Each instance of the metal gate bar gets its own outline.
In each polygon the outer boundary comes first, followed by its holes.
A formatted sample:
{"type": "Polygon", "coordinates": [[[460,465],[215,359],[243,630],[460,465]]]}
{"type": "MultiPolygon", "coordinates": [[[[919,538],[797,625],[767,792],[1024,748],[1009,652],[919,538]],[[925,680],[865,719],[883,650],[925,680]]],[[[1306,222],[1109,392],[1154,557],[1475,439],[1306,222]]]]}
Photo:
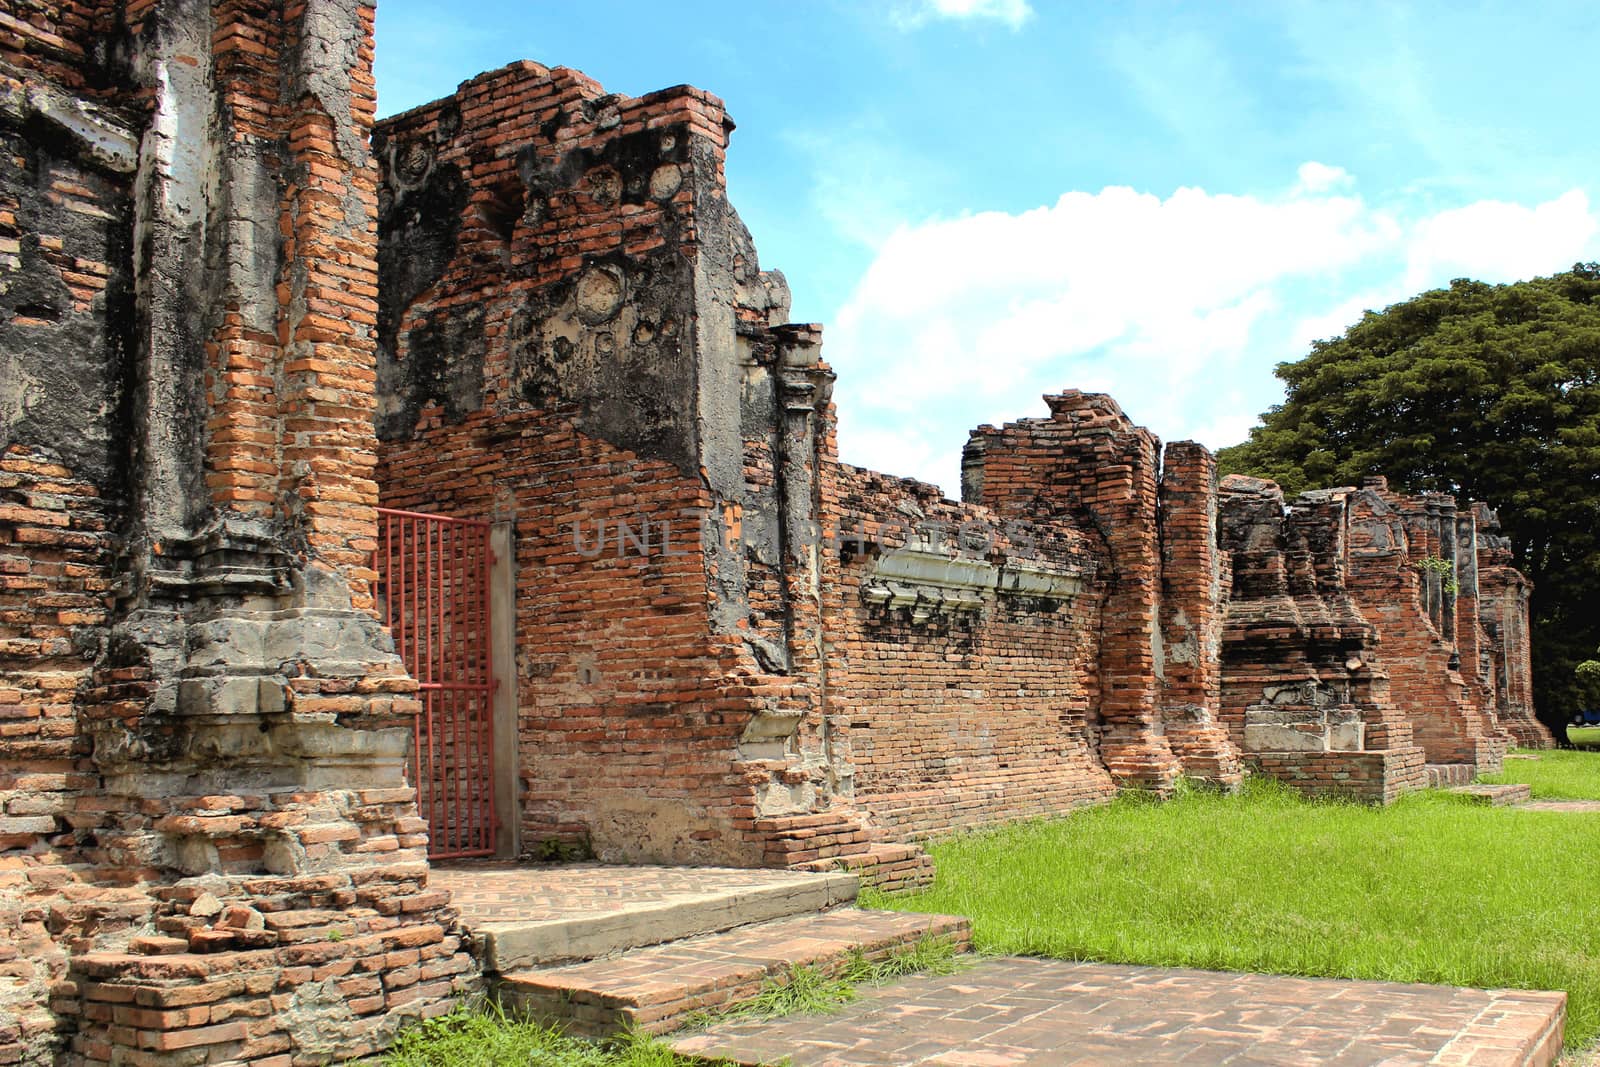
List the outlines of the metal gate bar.
{"type": "Polygon", "coordinates": [[[416,723],[410,771],[417,786],[419,809],[430,828],[429,856],[436,858],[493,855],[497,817],[494,808],[492,721],[493,676],[488,598],[490,564],[489,522],[380,508],[378,547],[375,554],[380,610],[406,668],[419,683],[422,708],[416,723]]]}

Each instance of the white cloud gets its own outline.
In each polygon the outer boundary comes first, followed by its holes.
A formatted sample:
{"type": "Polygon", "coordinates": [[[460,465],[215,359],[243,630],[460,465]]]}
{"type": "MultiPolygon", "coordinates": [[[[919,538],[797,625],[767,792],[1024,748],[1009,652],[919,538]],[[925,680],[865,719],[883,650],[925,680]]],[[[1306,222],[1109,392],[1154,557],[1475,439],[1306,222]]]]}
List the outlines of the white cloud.
{"type": "Polygon", "coordinates": [[[1407,281],[1415,288],[1441,277],[1467,277],[1496,282],[1544,274],[1570,266],[1600,228],[1584,191],[1574,189],[1555,199],[1531,208],[1519,204],[1485,200],[1457,209],[1443,211],[1419,222],[1408,265],[1407,281]]]}
{"type": "Polygon", "coordinates": [[[967,20],[992,20],[1000,22],[1017,31],[1035,14],[1027,0],[914,0],[897,7],[892,14],[893,21],[902,29],[914,29],[934,19],[967,20]]]}
{"type": "Polygon", "coordinates": [[[1403,208],[1371,205],[1353,191],[1354,179],[1340,167],[1312,162],[1299,167],[1295,182],[1277,197],[1238,196],[1185,187],[1164,198],[1122,187],[1063,194],[1055,203],[1016,214],[987,212],[899,227],[880,243],[874,260],[829,329],[828,358],[840,371],[841,443],[846,461],[936,482],[953,492],[964,431],[972,425],[1043,414],[1039,394],[1070,387],[1104,389],[1117,397],[1131,416],[1167,439],[1194,437],[1215,448],[1240,440],[1258,412],[1279,398],[1270,367],[1303,354],[1310,339],[1337,335],[1368,307],[1380,307],[1461,274],[1497,281],[1558,271],[1593,252],[1600,223],[1581,189],[1535,206],[1487,201],[1412,218],[1403,208]]]}
{"type": "Polygon", "coordinates": [[[1353,177],[1342,167],[1326,165],[1315,161],[1308,161],[1300,166],[1297,171],[1299,189],[1311,193],[1319,193],[1352,185],[1354,181],[1353,177]]]}

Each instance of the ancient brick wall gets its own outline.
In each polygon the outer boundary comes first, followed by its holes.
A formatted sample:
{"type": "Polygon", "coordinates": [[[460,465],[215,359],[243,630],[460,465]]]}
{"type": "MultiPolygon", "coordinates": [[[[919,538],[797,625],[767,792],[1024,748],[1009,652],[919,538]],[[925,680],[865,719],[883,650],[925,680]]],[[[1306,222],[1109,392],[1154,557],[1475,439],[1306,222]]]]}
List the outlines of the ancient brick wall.
{"type": "MultiPolygon", "coordinates": [[[[764,270],[721,185],[727,123],[716,100],[691,89],[619,98],[572,71],[521,64],[466,82],[454,96],[381,123],[380,472],[386,505],[508,522],[515,526],[521,848],[582,839],[605,858],[805,865],[913,860],[887,842],[1028,812],[1060,811],[1109,792],[1087,717],[1100,700],[1098,588],[1065,576],[1102,549],[1063,517],[1040,530],[1030,556],[1006,541],[994,557],[1027,564],[1042,593],[977,592],[984,607],[957,625],[925,626],[918,607],[874,602],[879,556],[907,548],[901,543],[846,558],[838,546],[848,524],[879,527],[908,507],[1000,524],[1001,517],[939,501],[934,491],[837,465],[828,370],[816,327],[781,325],[788,298],[781,276],[764,270]]],[[[1174,519],[1192,541],[1208,531],[1210,467],[1203,468],[1195,519],[1174,519]]],[[[1154,480],[1143,502],[1150,582],[1159,583],[1154,480]]],[[[1237,780],[1237,767],[1196,749],[1196,769],[1237,780]]],[[[1216,622],[1196,603],[1202,629],[1216,622]]],[[[1152,731],[1160,730],[1150,685],[1152,731]]]]}
{"type": "Polygon", "coordinates": [[[8,978],[0,987],[0,1061],[46,1063],[54,1053],[60,1021],[47,1008],[51,986],[64,975],[74,939],[123,936],[148,920],[151,903],[138,891],[94,893],[76,906],[61,895],[65,887],[90,881],[78,826],[94,826],[83,799],[98,787],[78,713],[109,632],[113,561],[125,500],[116,430],[124,396],[122,361],[131,321],[132,117],[113,102],[84,100],[86,84],[103,80],[88,55],[93,6],[0,5],[0,475],[0,900],[0,954],[8,978]]]}
{"type": "MultiPolygon", "coordinates": [[[[0,1059],[45,1062],[55,1021],[44,1008],[49,987],[65,970],[67,949],[47,924],[43,901],[66,905],[55,893],[85,862],[73,832],[83,796],[98,784],[87,765],[77,718],[78,694],[88,686],[94,647],[105,631],[113,511],[97,485],[74,474],[52,450],[14,444],[0,456],[0,766],[0,957],[9,980],[0,996],[0,1059]]],[[[65,915],[78,935],[126,928],[146,918],[150,909],[137,893],[115,901],[109,894],[65,915]]]]}
{"type": "Polygon", "coordinates": [[[777,604],[787,596],[781,553],[764,577],[747,580],[744,515],[777,517],[759,483],[747,491],[744,442],[762,427],[741,409],[741,378],[767,375],[751,346],[787,305],[781,280],[763,274],[721,186],[727,123],[716,98],[686,87],[636,99],[613,96],[577,72],[522,63],[466,82],[455,96],[382,123],[376,145],[384,162],[380,390],[384,503],[511,522],[515,529],[521,805],[524,851],[555,841],[584,841],[605,859],[724,863],[809,862],[861,843],[861,827],[847,823],[831,852],[813,847],[770,851],[774,818],[805,817],[828,805],[825,786],[789,740],[815,696],[796,670],[777,604]]]}
{"type": "Polygon", "coordinates": [[[824,517],[830,535],[824,563],[825,701],[837,766],[847,761],[853,772],[853,801],[897,836],[923,837],[1010,819],[1062,813],[1082,804],[1107,800],[1115,788],[1097,757],[1093,718],[1100,636],[1095,545],[1067,523],[1005,522],[986,508],[943,501],[935,487],[840,465],[825,482],[824,517]]]}
{"type": "MultiPolygon", "coordinates": [[[[1503,610],[1517,627],[1519,592],[1526,584],[1492,534],[1493,513],[1480,505],[1460,511],[1453,498],[1437,494],[1409,497],[1390,492],[1383,477],[1368,478],[1362,487],[1307,492],[1288,505],[1272,482],[1233,476],[1224,482],[1222,543],[1233,556],[1234,575],[1223,658],[1223,716],[1251,761],[1315,791],[1360,790],[1342,783],[1365,780],[1379,800],[1423,783],[1423,762],[1496,770],[1509,737],[1501,721],[1522,723],[1502,676],[1503,610]],[[1358,762],[1333,782],[1325,771],[1342,759],[1358,762]],[[1388,752],[1384,766],[1355,754],[1388,752]],[[1289,772],[1301,759],[1308,769],[1289,772]]],[[[1522,730],[1530,744],[1549,744],[1535,729],[1522,730]]]]}

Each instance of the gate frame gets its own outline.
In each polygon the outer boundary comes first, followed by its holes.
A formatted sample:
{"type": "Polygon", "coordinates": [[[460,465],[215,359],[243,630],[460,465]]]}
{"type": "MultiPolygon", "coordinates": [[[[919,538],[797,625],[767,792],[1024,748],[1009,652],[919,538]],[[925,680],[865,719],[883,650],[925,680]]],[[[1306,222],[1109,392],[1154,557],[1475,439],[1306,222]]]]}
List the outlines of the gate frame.
{"type": "Polygon", "coordinates": [[[497,859],[515,859],[520,856],[522,836],[521,799],[521,747],[519,734],[520,692],[514,668],[517,658],[517,578],[514,521],[493,521],[489,533],[489,613],[490,637],[494,650],[490,671],[495,685],[492,698],[493,728],[493,765],[496,824],[494,839],[497,859]]]}
{"type": "MultiPolygon", "coordinates": [[[[506,835],[507,823],[516,828],[520,820],[501,817],[505,800],[502,693],[499,665],[506,649],[495,647],[509,633],[496,591],[505,560],[496,549],[500,529],[488,521],[411,510],[378,507],[379,531],[372,562],[385,596],[383,623],[395,641],[396,651],[418,685],[422,705],[413,722],[412,771],[421,816],[429,825],[428,860],[515,856],[515,833],[506,835]],[[455,811],[463,837],[479,837],[474,847],[440,848],[433,833],[433,805],[425,803],[422,751],[424,725],[431,725],[438,695],[448,692],[468,692],[483,717],[477,743],[481,745],[479,799],[470,806],[484,822],[481,834],[473,834],[464,810],[455,811]],[[430,547],[416,551],[418,531],[437,527],[465,528],[477,531],[481,551],[480,576],[471,579],[476,594],[468,598],[466,610],[474,616],[479,639],[461,659],[480,658],[479,681],[438,681],[433,669],[449,659],[440,649],[428,647],[427,630],[404,625],[408,593],[412,618],[433,618],[436,595],[442,609],[440,586],[453,580],[465,583],[469,576],[460,559],[446,559],[442,550],[436,560],[430,547]],[[412,523],[413,550],[398,575],[388,575],[386,567],[395,562],[395,521],[412,523]],[[447,567],[442,583],[435,568],[439,566],[447,567]]],[[[421,544],[432,545],[432,533],[423,533],[421,544]]]]}

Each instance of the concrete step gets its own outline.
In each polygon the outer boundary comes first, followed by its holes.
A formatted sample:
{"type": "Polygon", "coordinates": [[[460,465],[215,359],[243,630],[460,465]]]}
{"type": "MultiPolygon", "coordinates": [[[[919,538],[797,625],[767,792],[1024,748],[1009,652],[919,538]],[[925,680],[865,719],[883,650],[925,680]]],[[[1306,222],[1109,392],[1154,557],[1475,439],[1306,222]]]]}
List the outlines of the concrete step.
{"type": "Polygon", "coordinates": [[[1453,788],[1451,792],[1467,796],[1483,804],[1495,806],[1506,806],[1526,802],[1531,799],[1531,788],[1525,784],[1495,784],[1476,783],[1469,785],[1453,788]]]}
{"type": "Polygon", "coordinates": [[[856,952],[875,962],[926,937],[948,940],[964,951],[970,942],[970,921],[962,917],[864,910],[846,907],[804,916],[790,917],[635,950],[616,957],[501,974],[495,988],[507,1010],[520,1010],[546,1023],[561,1023],[570,1033],[597,1038],[630,1026],[655,1035],[675,1030],[694,1011],[726,1009],[756,996],[768,980],[782,980],[795,966],[808,966],[828,975],[840,973],[856,952]]]}
{"type": "MultiPolygon", "coordinates": [[[[487,972],[500,974],[561,962],[594,959],[644,947],[791,916],[806,915],[854,901],[860,884],[857,876],[843,872],[819,873],[755,870],[590,867],[566,872],[531,872],[525,877],[546,880],[571,890],[570,906],[552,906],[549,901],[483,900],[468,890],[457,889],[463,920],[471,932],[475,952],[487,972]]],[[[504,897],[527,884],[520,880],[489,890],[487,895],[504,897]]],[[[496,876],[523,879],[523,873],[513,869],[479,876],[484,883],[496,876]]]]}

